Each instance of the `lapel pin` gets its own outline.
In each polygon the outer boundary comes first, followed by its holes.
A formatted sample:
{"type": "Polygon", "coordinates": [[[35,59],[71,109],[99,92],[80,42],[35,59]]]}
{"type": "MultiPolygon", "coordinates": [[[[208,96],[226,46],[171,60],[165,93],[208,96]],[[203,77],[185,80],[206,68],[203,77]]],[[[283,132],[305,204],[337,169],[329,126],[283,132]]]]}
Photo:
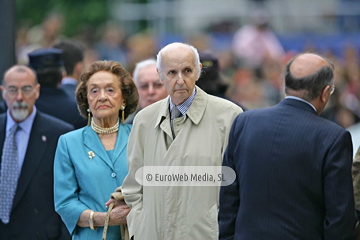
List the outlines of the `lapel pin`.
{"type": "Polygon", "coordinates": [[[42,136],[42,140],[44,143],[47,139],[45,135],[42,136]]]}
{"type": "Polygon", "coordinates": [[[91,159],[89,160],[92,161],[92,158],[96,156],[93,151],[90,151],[88,152],[89,156],[87,156],[91,159]]]}

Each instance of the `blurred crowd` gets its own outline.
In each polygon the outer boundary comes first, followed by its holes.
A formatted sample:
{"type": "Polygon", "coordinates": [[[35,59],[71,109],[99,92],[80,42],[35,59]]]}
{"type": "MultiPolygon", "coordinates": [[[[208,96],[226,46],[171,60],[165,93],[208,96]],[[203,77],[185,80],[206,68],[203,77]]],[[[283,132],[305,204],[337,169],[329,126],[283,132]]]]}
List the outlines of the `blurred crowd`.
{"type": "MultiPolygon", "coordinates": [[[[213,44],[212,35],[207,33],[201,33],[188,37],[185,41],[202,51],[209,51],[217,56],[222,80],[227,86],[225,96],[246,109],[253,109],[273,106],[283,98],[283,80],[281,73],[286,62],[298,53],[294,50],[284,49],[269,25],[268,17],[260,12],[255,12],[250,21],[236,30],[228,29],[228,25],[218,26],[224,31],[233,35],[232,44],[215,49],[213,44]]],[[[160,39],[150,30],[127,36],[123,27],[118,22],[110,21],[96,29],[85,27],[70,39],[80,43],[84,48],[84,66],[87,66],[96,60],[114,60],[120,62],[131,74],[137,62],[155,57],[160,47],[160,39]]],[[[360,90],[359,79],[360,75],[359,62],[359,50],[350,43],[343,49],[342,55],[336,55],[332,49],[322,50],[319,52],[334,62],[336,71],[335,83],[336,91],[322,116],[333,121],[346,128],[360,121],[360,90]]],[[[30,26],[23,24],[17,29],[16,52],[18,63],[23,64],[28,64],[28,53],[39,48],[51,47],[57,40],[67,38],[62,32],[65,22],[64,17],[60,14],[49,14],[40,25],[30,26]]],[[[303,47],[303,51],[316,52],[321,50],[314,48],[310,43],[303,47]]]]}

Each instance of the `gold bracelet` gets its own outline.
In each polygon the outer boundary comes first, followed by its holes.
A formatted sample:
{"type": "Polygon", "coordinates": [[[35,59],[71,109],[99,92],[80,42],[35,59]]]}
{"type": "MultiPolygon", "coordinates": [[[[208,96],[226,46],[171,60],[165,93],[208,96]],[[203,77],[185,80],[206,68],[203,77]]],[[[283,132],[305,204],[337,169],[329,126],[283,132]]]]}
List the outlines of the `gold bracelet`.
{"type": "Polygon", "coordinates": [[[94,227],[94,217],[95,211],[91,211],[90,213],[89,222],[90,229],[94,230],[98,229],[98,227],[94,227]]]}

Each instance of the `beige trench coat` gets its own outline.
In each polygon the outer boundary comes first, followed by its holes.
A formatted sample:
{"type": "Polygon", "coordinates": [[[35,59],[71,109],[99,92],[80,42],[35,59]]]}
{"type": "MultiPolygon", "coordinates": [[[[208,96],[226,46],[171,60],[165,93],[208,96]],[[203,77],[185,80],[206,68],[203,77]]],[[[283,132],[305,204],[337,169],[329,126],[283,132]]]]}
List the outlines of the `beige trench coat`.
{"type": "Polygon", "coordinates": [[[227,146],[229,132],[233,121],[238,114],[242,112],[241,108],[230,102],[207,94],[197,87],[197,93],[191,105],[186,114],[186,120],[174,141],[171,134],[169,110],[169,97],[150,106],[139,112],[135,118],[128,145],[128,158],[129,172],[123,183],[123,193],[126,203],[130,206],[131,210],[127,218],[130,235],[136,240],[152,239],[150,240],[170,239],[175,240],[218,239],[218,226],[217,219],[219,204],[219,187],[167,186],[157,187],[140,185],[135,179],[135,172],[142,166],[218,166],[222,164],[222,158],[227,146]]]}

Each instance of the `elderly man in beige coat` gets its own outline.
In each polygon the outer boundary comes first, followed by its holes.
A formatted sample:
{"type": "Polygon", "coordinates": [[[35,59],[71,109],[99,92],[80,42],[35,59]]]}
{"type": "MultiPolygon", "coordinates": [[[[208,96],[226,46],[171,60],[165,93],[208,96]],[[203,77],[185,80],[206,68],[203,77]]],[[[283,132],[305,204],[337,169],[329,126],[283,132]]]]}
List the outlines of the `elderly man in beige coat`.
{"type": "Polygon", "coordinates": [[[166,99],[157,102],[140,111],[135,118],[128,146],[128,158],[129,172],[123,183],[123,193],[126,203],[132,208],[127,218],[130,235],[135,240],[149,239],[153,240],[202,239],[218,239],[218,226],[217,219],[219,204],[219,186],[149,186],[140,184],[135,177],[137,170],[145,166],[164,166],[168,167],[185,166],[221,166],[223,154],[227,146],[229,131],[235,117],[243,110],[229,101],[212,96],[207,94],[194,84],[200,77],[201,67],[197,50],[192,46],[181,43],[172,43],[163,48],[157,55],[157,69],[161,80],[164,84],[169,95],[166,99]],[[177,110],[176,119],[170,116],[177,110]]]}

